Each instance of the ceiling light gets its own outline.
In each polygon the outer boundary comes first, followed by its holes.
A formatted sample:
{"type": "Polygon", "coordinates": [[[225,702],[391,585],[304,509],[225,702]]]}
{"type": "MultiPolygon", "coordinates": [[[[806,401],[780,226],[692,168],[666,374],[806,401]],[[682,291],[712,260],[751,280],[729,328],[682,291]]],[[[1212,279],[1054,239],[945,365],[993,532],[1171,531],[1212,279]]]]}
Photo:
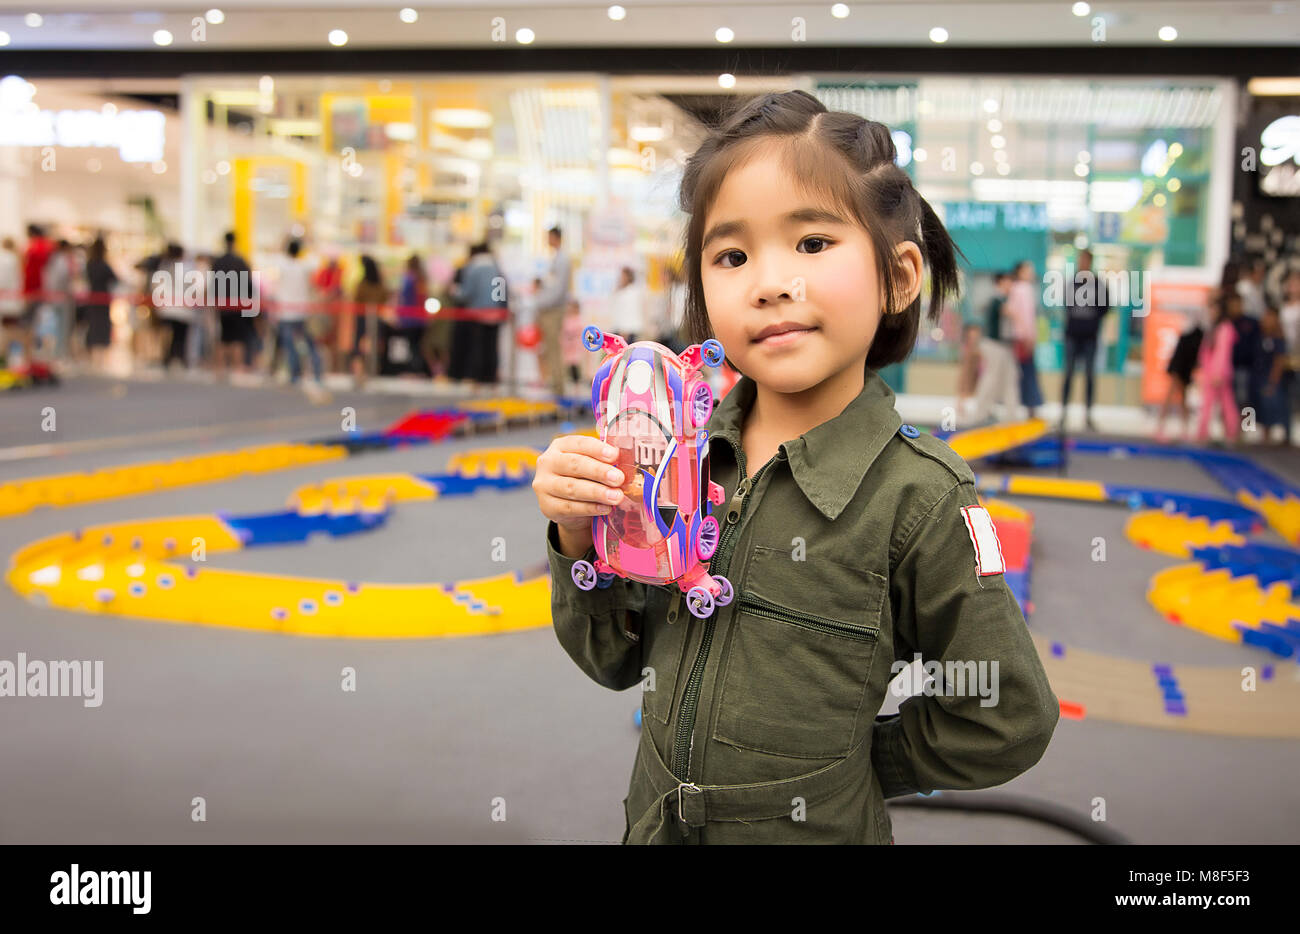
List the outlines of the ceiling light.
{"type": "Polygon", "coordinates": [[[327,38],[330,44],[337,47],[345,46],[348,41],[348,35],[343,29],[335,29],[330,31],[327,38]]]}
{"type": "Polygon", "coordinates": [[[416,22],[418,18],[418,14],[416,10],[408,7],[400,10],[399,17],[402,22],[410,24],[416,22]]]}
{"type": "Polygon", "coordinates": [[[946,29],[942,27],[933,27],[929,33],[929,37],[932,42],[939,43],[947,42],[948,37],[948,33],[946,29]]]}
{"type": "Polygon", "coordinates": [[[1086,150],[1082,150],[1077,153],[1077,162],[1085,164],[1090,163],[1090,153],[1086,150]]]}
{"type": "Polygon", "coordinates": [[[25,25],[30,28],[39,28],[43,23],[43,17],[38,13],[33,12],[27,14],[24,18],[25,25]]]}
{"type": "Polygon", "coordinates": [[[1157,193],[1152,199],[1154,204],[1159,207],[1163,207],[1167,202],[1166,196],[1162,193],[1157,193]]]}
{"type": "Polygon", "coordinates": [[[1006,176],[1010,171],[1010,167],[1008,163],[1004,162],[1000,162],[996,167],[996,171],[1000,174],[1006,176]]]}
{"type": "Polygon", "coordinates": [[[1072,11],[1075,16],[1080,17],[1087,16],[1091,11],[1090,5],[1086,2],[1075,2],[1072,7],[1072,11]]]}
{"type": "Polygon", "coordinates": [[[1004,149],[1006,145],[1005,138],[1000,135],[995,135],[989,140],[994,149],[1004,149]]]}
{"type": "Polygon", "coordinates": [[[626,15],[626,11],[625,8],[619,5],[612,5],[607,10],[608,18],[614,21],[620,21],[624,19],[626,15]]]}
{"type": "Polygon", "coordinates": [[[515,37],[517,42],[521,44],[531,44],[535,38],[535,34],[533,30],[527,27],[523,27],[516,31],[515,37]]]}
{"type": "Polygon", "coordinates": [[[173,36],[170,31],[163,29],[159,29],[153,33],[153,42],[159,46],[169,46],[173,40],[173,36]]]}
{"type": "Polygon", "coordinates": [[[231,171],[231,166],[229,162],[225,160],[222,160],[217,163],[215,167],[218,174],[223,176],[227,174],[231,171]]]}
{"type": "Polygon", "coordinates": [[[995,118],[989,120],[987,123],[987,128],[990,133],[1000,133],[1002,129],[1002,125],[1000,120],[995,118]]]}
{"type": "Polygon", "coordinates": [[[155,174],[162,174],[166,172],[167,168],[165,161],[159,160],[152,163],[152,169],[155,174]]]}
{"type": "Polygon", "coordinates": [[[916,148],[913,152],[913,160],[916,162],[925,162],[928,157],[928,152],[923,148],[916,148]]]}
{"type": "Polygon", "coordinates": [[[1077,163],[1074,167],[1074,173],[1080,177],[1086,177],[1089,172],[1088,166],[1082,163],[1077,163]]]}
{"type": "Polygon", "coordinates": [[[846,18],[850,12],[848,5],[843,3],[837,3],[832,6],[831,11],[832,15],[836,18],[846,18]]]}
{"type": "Polygon", "coordinates": [[[999,102],[994,98],[988,98],[983,103],[983,109],[989,113],[996,113],[999,109],[999,102]]]}
{"type": "Polygon", "coordinates": [[[492,125],[492,116],[488,111],[476,109],[462,108],[447,108],[434,110],[433,121],[439,125],[456,128],[484,128],[492,125]]]}
{"type": "Polygon", "coordinates": [[[1178,34],[1176,29],[1171,26],[1162,26],[1158,32],[1158,37],[1163,41],[1170,42],[1175,40],[1178,34]]]}
{"type": "Polygon", "coordinates": [[[718,42],[725,43],[731,42],[734,38],[734,34],[733,30],[724,26],[715,29],[715,38],[718,42]]]}
{"type": "Polygon", "coordinates": [[[1167,186],[1168,191],[1173,192],[1177,192],[1181,187],[1181,181],[1177,178],[1173,178],[1168,181],[1167,186]]]}
{"type": "Polygon", "coordinates": [[[8,45],[10,41],[10,37],[8,33],[0,29],[0,47],[8,45]]]}
{"type": "Polygon", "coordinates": [[[102,162],[97,158],[92,158],[87,161],[87,169],[94,174],[102,170],[102,162]]]}
{"type": "Polygon", "coordinates": [[[207,10],[204,17],[208,23],[214,25],[218,25],[224,22],[224,14],[222,10],[215,8],[207,10]]]}
{"type": "Polygon", "coordinates": [[[718,76],[718,84],[724,88],[730,88],[734,87],[736,80],[734,75],[730,73],[724,73],[718,76]]]}
{"type": "Polygon", "coordinates": [[[982,175],[984,170],[983,164],[977,161],[970,164],[970,173],[977,176],[982,175]]]}

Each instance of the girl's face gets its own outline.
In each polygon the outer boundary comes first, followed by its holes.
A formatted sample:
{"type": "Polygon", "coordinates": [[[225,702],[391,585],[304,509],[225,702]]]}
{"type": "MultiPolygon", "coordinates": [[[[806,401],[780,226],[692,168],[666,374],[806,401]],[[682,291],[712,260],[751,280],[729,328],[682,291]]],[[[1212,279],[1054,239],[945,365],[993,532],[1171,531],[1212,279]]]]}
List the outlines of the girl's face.
{"type": "MultiPolygon", "coordinates": [[[[701,278],[710,322],[730,361],[758,384],[777,392],[794,393],[809,389],[853,367],[861,373],[882,312],[882,287],[877,274],[875,252],[868,234],[848,214],[800,192],[775,155],[756,154],[749,162],[728,173],[704,222],[701,255],[701,278]],[[763,332],[781,326],[785,334],[768,336],[763,332]]],[[[915,243],[900,244],[902,309],[920,292],[921,256],[915,243]]]]}

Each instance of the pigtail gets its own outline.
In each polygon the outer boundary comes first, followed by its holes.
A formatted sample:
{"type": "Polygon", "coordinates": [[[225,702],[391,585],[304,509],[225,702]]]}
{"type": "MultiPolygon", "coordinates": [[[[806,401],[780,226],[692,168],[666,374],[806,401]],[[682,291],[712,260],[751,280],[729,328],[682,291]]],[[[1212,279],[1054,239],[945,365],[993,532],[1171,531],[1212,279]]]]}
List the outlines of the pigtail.
{"type": "Polygon", "coordinates": [[[929,203],[917,193],[921,216],[921,249],[931,276],[929,311],[927,317],[931,324],[937,324],[940,312],[946,300],[955,297],[959,290],[958,255],[969,264],[969,260],[956,245],[929,203]]]}

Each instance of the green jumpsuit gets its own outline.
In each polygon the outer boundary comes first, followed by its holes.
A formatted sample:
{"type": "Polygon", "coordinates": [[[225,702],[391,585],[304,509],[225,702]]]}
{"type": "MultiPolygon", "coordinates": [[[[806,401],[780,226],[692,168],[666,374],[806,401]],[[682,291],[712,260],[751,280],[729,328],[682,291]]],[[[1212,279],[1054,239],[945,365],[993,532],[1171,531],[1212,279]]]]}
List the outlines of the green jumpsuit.
{"type": "Polygon", "coordinates": [[[556,525],[547,526],[554,629],[563,648],[591,679],[616,691],[642,685],[642,727],[625,806],[625,843],[891,843],[893,834],[884,799],[939,789],[980,789],[1007,782],[1039,761],[1056,726],[1060,709],[1001,568],[1000,550],[980,514],[971,467],[943,442],[900,422],[891,388],[870,369],[862,391],[839,415],[788,442],[764,465],[745,464],[740,432],[757,387],[744,376],[716,408],[709,422],[711,477],[726,490],[726,505],[714,511],[723,531],[710,570],[731,580],[735,598],[704,621],[689,614],[681,590],[616,578],[608,588],[582,591],[571,580],[572,560],[559,553],[556,525]],[[997,692],[975,691],[973,674],[960,692],[945,675],[929,693],[908,698],[895,716],[877,717],[898,661],[910,663],[919,656],[996,677],[997,692]]]}

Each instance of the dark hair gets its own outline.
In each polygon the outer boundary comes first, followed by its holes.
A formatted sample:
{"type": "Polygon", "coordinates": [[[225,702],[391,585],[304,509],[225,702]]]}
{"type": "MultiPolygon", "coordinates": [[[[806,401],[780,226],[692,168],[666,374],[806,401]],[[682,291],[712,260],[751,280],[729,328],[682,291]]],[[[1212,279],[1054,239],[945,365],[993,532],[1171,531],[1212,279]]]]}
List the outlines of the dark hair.
{"type": "Polygon", "coordinates": [[[44,237],[44,231],[42,227],[36,224],[32,223],[27,225],[27,233],[28,237],[44,237]]]}
{"type": "Polygon", "coordinates": [[[168,242],[165,255],[167,259],[175,260],[183,258],[183,249],[178,243],[172,242],[168,242]]]}
{"type": "Polygon", "coordinates": [[[106,245],[103,237],[97,237],[89,246],[87,250],[87,262],[103,262],[106,257],[106,245]]]}
{"type": "Polygon", "coordinates": [[[417,253],[412,253],[408,258],[406,265],[407,271],[414,273],[421,279],[424,279],[426,274],[424,267],[417,253]]]}
{"type": "Polygon", "coordinates": [[[489,252],[489,246],[486,241],[483,241],[470,246],[468,255],[472,256],[480,254],[485,254],[489,252]]]}
{"type": "Polygon", "coordinates": [[[227,249],[228,250],[232,250],[236,241],[236,234],[232,231],[227,231],[224,235],[224,239],[227,249]]]}
{"type": "Polygon", "coordinates": [[[898,155],[888,126],[850,113],[830,111],[810,93],[797,90],[763,95],[744,103],[707,137],[686,163],[680,190],[680,208],[690,215],[685,241],[687,298],[684,322],[693,343],[712,337],[701,277],[701,245],[706,217],[728,173],[766,145],[779,145],[786,169],[808,192],[819,194],[848,210],[869,235],[874,249],[884,302],[879,328],[866,357],[866,366],[873,370],[905,359],[913,348],[919,327],[921,304],[920,295],[904,308],[897,307],[900,289],[893,248],[908,239],[919,245],[931,278],[928,320],[935,323],[944,300],[958,292],[957,249],[929,203],[917,192],[909,176],[894,163],[898,155]]]}
{"type": "Polygon", "coordinates": [[[1035,268],[1032,260],[1028,259],[1022,259],[1015,264],[1012,271],[1012,278],[1019,278],[1019,274],[1022,267],[1028,265],[1031,269],[1035,268]]]}
{"type": "Polygon", "coordinates": [[[1238,262],[1230,260],[1224,263],[1219,286],[1220,290],[1227,290],[1235,288],[1240,278],[1240,266],[1238,262]]]}
{"type": "Polygon", "coordinates": [[[287,245],[287,252],[290,257],[297,257],[301,251],[301,241],[295,238],[289,241],[287,245]]]}
{"type": "Polygon", "coordinates": [[[373,257],[369,255],[363,255],[360,257],[363,273],[362,278],[364,282],[372,284],[382,284],[382,281],[378,265],[373,257]]]}
{"type": "Polygon", "coordinates": [[[995,272],[994,276],[994,283],[1007,279],[1014,279],[1014,272],[1009,270],[1003,270],[995,272]]]}
{"type": "Polygon", "coordinates": [[[630,266],[625,266],[621,268],[621,273],[627,276],[629,284],[636,282],[636,273],[630,266]]]}
{"type": "Polygon", "coordinates": [[[562,233],[561,228],[557,226],[554,226],[548,230],[548,234],[553,235],[558,238],[562,240],[562,233]]]}

